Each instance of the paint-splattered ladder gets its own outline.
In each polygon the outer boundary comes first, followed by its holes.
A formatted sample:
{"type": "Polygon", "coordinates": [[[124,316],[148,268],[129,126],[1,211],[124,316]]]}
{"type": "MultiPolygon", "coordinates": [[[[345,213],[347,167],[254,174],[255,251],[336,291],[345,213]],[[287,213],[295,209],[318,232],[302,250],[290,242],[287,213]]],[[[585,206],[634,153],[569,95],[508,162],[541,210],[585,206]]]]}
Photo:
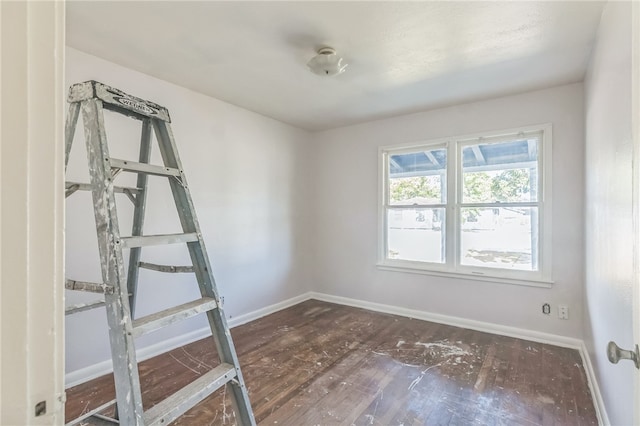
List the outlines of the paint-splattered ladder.
{"type": "Polygon", "coordinates": [[[106,305],[116,392],[117,420],[109,419],[97,412],[106,409],[104,405],[69,424],[77,424],[92,415],[92,421],[118,423],[125,425],[166,425],[221,387],[227,386],[233,402],[237,423],[244,425],[254,425],[255,421],[235,350],[222,308],[191,197],[170,126],[170,117],[166,108],[132,96],[95,81],[72,85],[69,94],[70,109],[66,124],[66,166],[68,159],[78,118],[82,111],[91,184],[67,182],[66,196],[80,190],[92,191],[103,283],[95,283],[67,280],[66,289],[104,293],[104,300],[68,308],[67,315],[106,305]],[[220,359],[220,365],[165,400],[145,411],[143,409],[134,338],[195,315],[206,312],[220,359]],[[134,314],[139,268],[171,273],[194,272],[203,298],[145,317],[135,318],[134,314]],[[183,233],[147,236],[142,233],[144,219],[148,175],[168,177],[183,233]],[[111,110],[142,121],[141,147],[138,162],[110,158],[104,124],[103,110],[111,110]],[[141,247],[164,244],[186,244],[193,266],[158,265],[140,261],[141,247]],[[115,198],[116,193],[125,194],[134,204],[132,235],[128,237],[120,236],[115,198]],[[155,132],[164,166],[150,165],[151,131],[155,132]],[[115,177],[122,172],[138,173],[136,187],[114,186],[115,177]],[[128,272],[126,276],[124,272],[123,249],[130,249],[128,272]]]}

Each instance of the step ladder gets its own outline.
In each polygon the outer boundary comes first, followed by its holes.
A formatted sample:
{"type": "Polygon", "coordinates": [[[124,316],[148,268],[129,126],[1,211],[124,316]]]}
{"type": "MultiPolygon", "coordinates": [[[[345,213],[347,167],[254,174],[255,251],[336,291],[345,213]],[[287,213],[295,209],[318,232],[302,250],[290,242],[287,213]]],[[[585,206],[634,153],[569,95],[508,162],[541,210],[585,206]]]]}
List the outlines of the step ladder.
{"type": "Polygon", "coordinates": [[[220,301],[189,189],[170,126],[170,117],[167,109],[157,104],[134,97],[96,81],[89,81],[71,86],[68,99],[70,106],[65,128],[66,168],[78,118],[82,113],[91,183],[66,182],[66,197],[79,190],[92,191],[103,283],[94,283],[66,279],[65,288],[104,294],[104,300],[70,307],[65,314],[71,314],[102,306],[106,306],[116,393],[116,419],[110,419],[98,413],[108,407],[107,403],[68,424],[77,424],[90,417],[97,422],[113,422],[125,425],[167,425],[221,387],[226,386],[231,398],[237,422],[242,425],[255,425],[255,421],[231,336],[220,301]],[[138,337],[200,313],[206,313],[221,364],[161,402],[145,411],[143,407],[134,340],[138,337]],[[140,267],[167,273],[194,273],[199,286],[202,298],[141,318],[135,318],[136,292],[140,267]],[[148,175],[168,177],[183,232],[179,234],[143,235],[148,175]],[[141,121],[142,126],[139,162],[110,158],[104,123],[104,110],[110,110],[141,121]],[[165,244],[186,244],[193,266],[176,266],[152,264],[140,260],[142,247],[165,244]],[[115,198],[117,192],[125,195],[135,204],[131,236],[122,236],[119,229],[115,198]],[[115,177],[122,172],[137,173],[136,187],[119,187],[114,184],[115,177]],[[164,165],[150,165],[151,131],[155,133],[164,165]],[[123,249],[130,249],[127,275],[124,270],[123,249]]]}

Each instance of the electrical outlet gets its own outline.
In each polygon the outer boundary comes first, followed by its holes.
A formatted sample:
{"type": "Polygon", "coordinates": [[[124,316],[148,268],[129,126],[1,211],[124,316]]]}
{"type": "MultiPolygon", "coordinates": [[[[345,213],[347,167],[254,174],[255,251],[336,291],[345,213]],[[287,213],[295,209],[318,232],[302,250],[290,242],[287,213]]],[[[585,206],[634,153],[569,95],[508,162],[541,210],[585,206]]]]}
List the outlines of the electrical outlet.
{"type": "Polygon", "coordinates": [[[558,305],[558,316],[560,319],[567,320],[569,319],[569,309],[567,305],[558,305]]]}
{"type": "Polygon", "coordinates": [[[224,296],[221,296],[220,299],[220,307],[224,307],[224,304],[225,300],[224,296]]]}
{"type": "Polygon", "coordinates": [[[549,303],[544,303],[542,306],[542,313],[546,315],[549,315],[551,312],[551,307],[549,303]]]}

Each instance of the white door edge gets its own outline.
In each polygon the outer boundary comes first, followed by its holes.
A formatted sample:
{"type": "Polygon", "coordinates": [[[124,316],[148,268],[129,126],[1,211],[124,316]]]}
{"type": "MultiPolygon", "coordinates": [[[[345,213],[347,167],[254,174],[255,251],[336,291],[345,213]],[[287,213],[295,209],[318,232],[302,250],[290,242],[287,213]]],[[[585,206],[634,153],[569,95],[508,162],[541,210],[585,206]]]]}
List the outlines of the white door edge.
{"type": "MultiPolygon", "coordinates": [[[[633,290],[633,331],[635,344],[640,344],[640,3],[632,2],[632,118],[633,150],[633,209],[634,231],[634,267],[633,290]]],[[[635,369],[634,388],[634,424],[640,425],[640,370],[635,369]]]]}

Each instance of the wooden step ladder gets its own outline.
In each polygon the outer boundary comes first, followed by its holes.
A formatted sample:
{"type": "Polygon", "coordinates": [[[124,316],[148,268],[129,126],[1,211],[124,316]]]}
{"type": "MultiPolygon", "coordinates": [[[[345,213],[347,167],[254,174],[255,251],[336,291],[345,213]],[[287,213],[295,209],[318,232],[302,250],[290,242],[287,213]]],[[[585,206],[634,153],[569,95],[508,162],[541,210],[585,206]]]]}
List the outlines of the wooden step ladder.
{"type": "Polygon", "coordinates": [[[66,289],[94,292],[104,294],[104,300],[69,307],[66,313],[70,314],[102,306],[106,306],[116,393],[117,419],[110,419],[98,413],[108,407],[108,403],[68,424],[76,424],[90,417],[97,422],[112,422],[124,425],[167,425],[221,387],[226,386],[231,395],[237,422],[242,425],[255,425],[255,421],[231,336],[220,301],[189,189],[170,126],[169,110],[159,105],[137,98],[98,82],[90,81],[73,85],[70,89],[68,100],[70,104],[66,125],[66,168],[79,115],[82,113],[91,183],[66,182],[66,197],[79,190],[92,191],[103,283],[94,283],[66,279],[66,289]],[[220,365],[148,410],[143,409],[134,338],[201,313],[206,313],[220,360],[220,365]],[[145,268],[168,273],[195,273],[202,298],[141,318],[134,317],[139,268],[145,268]],[[143,235],[143,228],[148,175],[168,177],[183,232],[179,234],[143,235]],[[142,130],[139,162],[110,158],[104,123],[104,110],[113,111],[142,121],[142,130]],[[166,244],[186,244],[193,266],[158,265],[140,261],[142,247],[166,244]],[[116,193],[125,194],[135,205],[131,236],[122,236],[119,229],[115,198],[116,193]],[[122,172],[137,173],[137,187],[120,187],[114,185],[115,177],[122,172]],[[150,164],[151,131],[155,132],[164,166],[150,164]],[[124,272],[123,249],[129,249],[128,273],[124,272]]]}

